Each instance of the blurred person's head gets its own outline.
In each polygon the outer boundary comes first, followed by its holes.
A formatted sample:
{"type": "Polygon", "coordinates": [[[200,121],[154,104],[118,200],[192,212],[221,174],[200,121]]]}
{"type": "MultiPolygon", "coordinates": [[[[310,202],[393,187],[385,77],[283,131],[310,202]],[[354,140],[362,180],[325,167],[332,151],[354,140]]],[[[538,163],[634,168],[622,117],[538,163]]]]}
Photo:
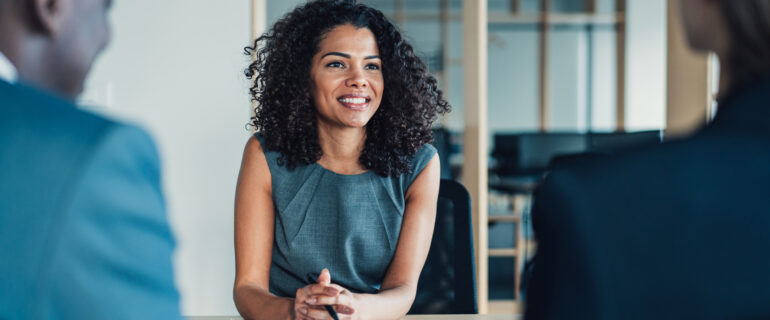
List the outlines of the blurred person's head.
{"type": "Polygon", "coordinates": [[[66,98],[73,99],[83,91],[85,79],[96,57],[106,46],[109,41],[110,33],[107,17],[107,12],[113,0],[0,0],[0,50],[17,68],[20,82],[40,88],[66,98]]]}
{"type": "Polygon", "coordinates": [[[755,81],[766,76],[770,75],[770,0],[680,0],[682,14],[689,44],[695,49],[701,51],[713,51],[719,56],[723,74],[727,77],[728,90],[737,85],[755,81]]]}
{"type": "Polygon", "coordinates": [[[318,161],[323,153],[318,140],[319,125],[365,130],[366,136],[359,161],[364,167],[384,176],[396,176],[409,170],[409,160],[424,144],[432,141],[432,125],[438,114],[450,110],[435,79],[396,26],[379,11],[351,0],[321,0],[309,2],[291,11],[275,23],[268,33],[257,39],[253,47],[247,48],[247,54],[256,53],[256,59],[246,71],[246,75],[256,81],[250,91],[253,99],[259,103],[252,123],[263,138],[264,148],[282,153],[280,163],[292,168],[298,165],[307,165],[318,161]]]}

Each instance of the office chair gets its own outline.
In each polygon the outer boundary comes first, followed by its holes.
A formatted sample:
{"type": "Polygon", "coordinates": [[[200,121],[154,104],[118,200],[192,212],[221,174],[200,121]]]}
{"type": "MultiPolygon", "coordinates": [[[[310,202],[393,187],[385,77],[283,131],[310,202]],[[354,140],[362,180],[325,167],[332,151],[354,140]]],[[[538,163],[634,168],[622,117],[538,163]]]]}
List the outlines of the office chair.
{"type": "Polygon", "coordinates": [[[478,314],[476,294],[474,258],[471,218],[470,196],[465,187],[455,181],[442,179],[440,184],[435,227],[430,250],[419,280],[416,297],[409,314],[478,314]]]}
{"type": "Polygon", "coordinates": [[[453,179],[452,168],[449,162],[450,157],[454,152],[451,139],[452,134],[447,128],[432,128],[434,141],[431,144],[436,148],[439,156],[441,171],[441,179],[453,179]]]}

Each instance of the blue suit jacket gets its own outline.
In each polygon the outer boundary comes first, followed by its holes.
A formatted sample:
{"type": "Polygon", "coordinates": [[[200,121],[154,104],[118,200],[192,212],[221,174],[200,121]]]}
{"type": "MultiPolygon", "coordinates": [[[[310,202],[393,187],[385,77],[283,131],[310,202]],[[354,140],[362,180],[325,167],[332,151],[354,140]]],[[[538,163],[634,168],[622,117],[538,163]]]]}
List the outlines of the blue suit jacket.
{"type": "Polygon", "coordinates": [[[0,81],[0,319],[179,319],[179,297],[174,285],[171,259],[174,243],[167,221],[160,186],[159,160],[152,139],[138,128],[121,124],[78,110],[71,104],[30,88],[13,85],[0,81]]]}

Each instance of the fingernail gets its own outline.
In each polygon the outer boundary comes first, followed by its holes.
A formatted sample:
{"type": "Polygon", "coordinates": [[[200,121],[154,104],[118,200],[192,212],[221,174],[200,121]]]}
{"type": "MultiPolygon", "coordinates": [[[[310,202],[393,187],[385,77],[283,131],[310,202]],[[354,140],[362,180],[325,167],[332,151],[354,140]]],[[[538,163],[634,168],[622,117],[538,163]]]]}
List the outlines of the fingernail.
{"type": "Polygon", "coordinates": [[[312,298],[307,299],[307,302],[313,304],[317,302],[317,298],[314,297],[312,298]]]}
{"type": "Polygon", "coordinates": [[[306,315],[308,310],[306,309],[308,308],[302,307],[300,309],[299,307],[299,312],[304,315],[306,315]]]}
{"type": "Polygon", "coordinates": [[[338,313],[349,315],[353,313],[352,309],[348,307],[344,307],[340,306],[337,310],[338,313]]]}

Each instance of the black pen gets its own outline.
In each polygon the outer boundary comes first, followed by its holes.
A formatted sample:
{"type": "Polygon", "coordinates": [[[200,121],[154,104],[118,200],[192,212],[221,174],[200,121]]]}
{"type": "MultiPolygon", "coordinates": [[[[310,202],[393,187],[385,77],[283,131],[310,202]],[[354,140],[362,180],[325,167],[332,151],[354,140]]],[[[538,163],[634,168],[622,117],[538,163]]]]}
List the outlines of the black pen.
{"type": "Polygon", "coordinates": [[[339,318],[336,312],[332,306],[330,305],[324,305],[325,308],[332,318],[333,319],[335,320],[339,320],[339,318]]]}

